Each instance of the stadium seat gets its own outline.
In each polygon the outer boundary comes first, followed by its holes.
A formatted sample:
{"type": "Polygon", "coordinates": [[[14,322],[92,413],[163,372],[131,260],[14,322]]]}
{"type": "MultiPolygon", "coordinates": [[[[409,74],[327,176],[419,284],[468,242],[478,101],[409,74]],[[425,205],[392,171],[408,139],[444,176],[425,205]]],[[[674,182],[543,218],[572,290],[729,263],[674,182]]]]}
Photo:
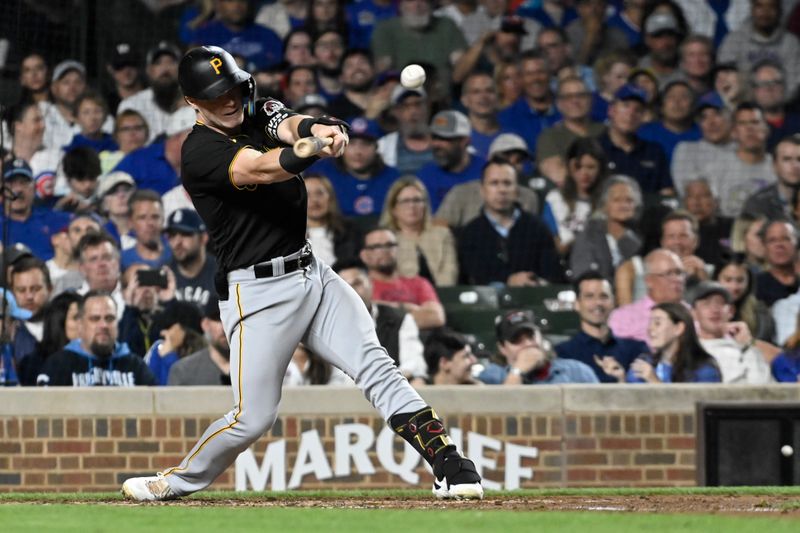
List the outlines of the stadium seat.
{"type": "Polygon", "coordinates": [[[495,288],[490,286],[462,285],[463,286],[441,287],[437,288],[437,293],[442,303],[445,308],[456,307],[469,307],[498,308],[498,294],[495,288]]]}

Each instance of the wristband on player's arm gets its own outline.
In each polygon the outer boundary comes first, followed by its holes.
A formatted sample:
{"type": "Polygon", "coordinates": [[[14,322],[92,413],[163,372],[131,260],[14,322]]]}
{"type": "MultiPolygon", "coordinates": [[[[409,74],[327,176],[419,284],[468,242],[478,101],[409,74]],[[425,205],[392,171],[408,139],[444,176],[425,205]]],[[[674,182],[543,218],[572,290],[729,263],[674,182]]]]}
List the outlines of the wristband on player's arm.
{"type": "Polygon", "coordinates": [[[311,117],[302,119],[298,125],[298,136],[301,138],[309,137],[313,136],[311,129],[313,125],[318,124],[333,126],[339,126],[344,133],[350,128],[349,124],[337,118],[324,116],[326,117],[317,117],[315,118],[311,117]]]}
{"type": "Polygon", "coordinates": [[[296,175],[305,170],[318,160],[320,156],[314,156],[302,158],[295,154],[292,148],[282,148],[279,157],[279,164],[285,171],[291,174],[296,175]]]}

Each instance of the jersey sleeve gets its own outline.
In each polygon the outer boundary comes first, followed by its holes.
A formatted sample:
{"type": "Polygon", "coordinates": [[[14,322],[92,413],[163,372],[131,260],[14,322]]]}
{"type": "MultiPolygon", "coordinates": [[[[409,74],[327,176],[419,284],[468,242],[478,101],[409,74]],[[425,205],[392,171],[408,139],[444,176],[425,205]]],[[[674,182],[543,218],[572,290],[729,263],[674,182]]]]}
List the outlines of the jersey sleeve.
{"type": "Polygon", "coordinates": [[[227,192],[232,187],[240,189],[233,179],[232,170],[235,160],[246,147],[255,148],[248,137],[243,136],[237,139],[229,138],[218,135],[205,135],[199,132],[193,132],[185,142],[182,153],[182,182],[186,189],[191,193],[227,192]]]}
{"type": "Polygon", "coordinates": [[[272,146],[286,144],[278,137],[278,126],[285,120],[298,114],[276,99],[258,99],[255,104],[255,114],[250,123],[258,133],[264,135],[266,142],[272,146]]]}

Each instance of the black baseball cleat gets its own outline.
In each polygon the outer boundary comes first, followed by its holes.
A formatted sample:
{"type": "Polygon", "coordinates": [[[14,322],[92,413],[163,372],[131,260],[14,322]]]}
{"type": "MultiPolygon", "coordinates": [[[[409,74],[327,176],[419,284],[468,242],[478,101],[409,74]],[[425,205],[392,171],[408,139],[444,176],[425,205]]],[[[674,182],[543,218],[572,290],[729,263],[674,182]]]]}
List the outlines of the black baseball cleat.
{"type": "Polygon", "coordinates": [[[477,472],[473,462],[455,453],[447,455],[443,454],[435,460],[433,469],[434,473],[433,494],[439,499],[483,499],[484,492],[481,483],[481,477],[477,472]]]}

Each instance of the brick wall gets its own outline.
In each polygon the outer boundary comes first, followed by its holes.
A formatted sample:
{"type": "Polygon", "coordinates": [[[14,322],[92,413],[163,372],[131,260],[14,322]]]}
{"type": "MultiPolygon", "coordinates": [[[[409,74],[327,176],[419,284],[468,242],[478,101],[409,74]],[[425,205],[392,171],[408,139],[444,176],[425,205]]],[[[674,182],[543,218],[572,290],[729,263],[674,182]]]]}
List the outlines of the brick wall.
{"type": "MultiPolygon", "coordinates": [[[[458,427],[465,443],[470,432],[513,444],[538,448],[538,458],[524,458],[520,466],[533,468],[533,480],[523,480],[521,487],[694,485],[696,477],[695,427],[694,402],[700,399],[718,400],[733,396],[730,391],[694,389],[694,398],[672,394],[674,407],[653,409],[654,393],[643,388],[614,395],[611,390],[550,387],[532,391],[530,387],[510,391],[476,389],[423,393],[441,413],[449,427],[458,427]],[[539,414],[525,406],[539,404],[539,414]]],[[[127,415],[124,390],[116,403],[91,404],[91,397],[59,399],[30,396],[51,391],[24,391],[14,396],[0,390],[0,491],[74,491],[117,490],[122,481],[133,474],[149,474],[178,464],[213,419],[230,407],[229,392],[218,390],[220,409],[214,411],[207,406],[209,391],[179,391],[184,407],[170,401],[168,389],[152,389],[152,404],[141,405],[141,393],[127,415]],[[195,403],[185,401],[198,394],[195,403]],[[36,413],[48,409],[52,414],[36,413]]],[[[251,448],[259,464],[269,442],[285,441],[287,471],[294,466],[302,432],[317,430],[330,465],[334,460],[334,428],[340,424],[360,423],[371,427],[377,437],[385,423],[371,413],[356,391],[334,392],[324,390],[289,395],[297,401],[284,401],[282,413],[274,427],[251,448]]],[[[373,445],[368,454],[378,471],[371,475],[354,474],[321,482],[310,475],[305,476],[301,488],[366,487],[409,487],[405,481],[381,468],[373,445]]],[[[505,452],[485,449],[483,455],[498,466],[483,473],[488,479],[502,482],[504,478],[505,452]]],[[[747,389],[756,402],[768,391],[767,399],[774,401],[780,395],[796,401],[798,387],[770,392],[766,389],[747,389]]],[[[214,485],[217,490],[234,488],[234,468],[229,468],[214,485]]],[[[430,475],[419,466],[420,486],[429,486],[430,475]]],[[[395,444],[396,456],[403,448],[398,438],[395,444]]]]}

